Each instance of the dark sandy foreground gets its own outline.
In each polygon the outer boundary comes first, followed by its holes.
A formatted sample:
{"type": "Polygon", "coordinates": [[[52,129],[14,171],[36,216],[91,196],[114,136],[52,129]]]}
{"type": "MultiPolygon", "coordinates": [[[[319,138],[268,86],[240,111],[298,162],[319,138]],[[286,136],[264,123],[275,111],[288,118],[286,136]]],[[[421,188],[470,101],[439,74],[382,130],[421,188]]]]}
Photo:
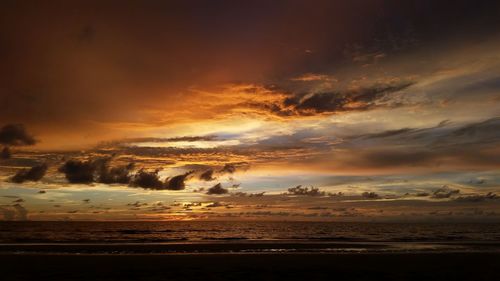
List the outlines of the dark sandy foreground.
{"type": "Polygon", "coordinates": [[[500,273],[500,253],[440,253],[340,254],[301,254],[185,254],[163,255],[42,255],[27,254],[23,255],[8,254],[0,255],[1,280],[182,280],[186,281],[197,280],[348,280],[499,280],[500,273]]]}

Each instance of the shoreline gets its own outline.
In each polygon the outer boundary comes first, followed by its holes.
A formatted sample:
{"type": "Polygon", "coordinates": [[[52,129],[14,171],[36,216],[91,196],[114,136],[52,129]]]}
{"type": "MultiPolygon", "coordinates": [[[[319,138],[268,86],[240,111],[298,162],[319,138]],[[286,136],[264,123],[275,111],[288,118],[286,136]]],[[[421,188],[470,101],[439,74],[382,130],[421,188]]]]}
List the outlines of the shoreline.
{"type": "Polygon", "coordinates": [[[350,242],[328,241],[263,241],[259,240],[247,241],[220,241],[149,243],[24,243],[0,243],[0,254],[14,254],[18,255],[29,254],[69,254],[177,254],[182,253],[187,254],[210,253],[216,254],[233,253],[331,253],[351,253],[355,254],[372,253],[454,253],[462,252],[489,253],[500,253],[500,241],[424,242],[386,242],[350,242]]]}

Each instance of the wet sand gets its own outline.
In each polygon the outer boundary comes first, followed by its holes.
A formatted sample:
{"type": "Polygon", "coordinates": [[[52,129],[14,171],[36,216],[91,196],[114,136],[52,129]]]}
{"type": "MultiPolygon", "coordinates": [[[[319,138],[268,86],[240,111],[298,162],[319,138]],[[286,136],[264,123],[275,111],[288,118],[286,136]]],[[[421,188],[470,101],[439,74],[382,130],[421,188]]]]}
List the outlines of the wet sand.
{"type": "Polygon", "coordinates": [[[355,280],[498,280],[500,269],[500,253],[456,252],[458,253],[356,253],[316,254],[312,253],[226,254],[134,254],[130,255],[96,254],[1,254],[0,259],[2,280],[185,280],[355,280]]]}

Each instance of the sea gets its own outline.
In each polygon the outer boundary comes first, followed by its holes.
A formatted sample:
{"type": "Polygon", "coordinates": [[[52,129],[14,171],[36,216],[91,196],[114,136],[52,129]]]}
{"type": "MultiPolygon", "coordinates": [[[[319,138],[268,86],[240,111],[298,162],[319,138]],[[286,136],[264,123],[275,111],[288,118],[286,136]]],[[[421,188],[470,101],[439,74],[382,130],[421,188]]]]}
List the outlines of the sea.
{"type": "Polygon", "coordinates": [[[47,222],[25,221],[7,222],[0,222],[0,253],[23,254],[27,253],[88,254],[171,254],[194,253],[293,253],[297,252],[342,253],[401,252],[500,252],[500,223],[381,223],[335,222],[207,221],[201,221],[83,222],[69,221],[47,222]]]}

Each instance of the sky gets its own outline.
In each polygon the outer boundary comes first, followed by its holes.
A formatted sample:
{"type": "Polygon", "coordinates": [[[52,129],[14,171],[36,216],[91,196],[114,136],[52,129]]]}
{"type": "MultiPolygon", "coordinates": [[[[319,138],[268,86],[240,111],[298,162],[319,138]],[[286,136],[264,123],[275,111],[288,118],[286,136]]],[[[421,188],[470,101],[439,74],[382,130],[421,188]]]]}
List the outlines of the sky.
{"type": "Polygon", "coordinates": [[[63,1],[8,1],[3,1],[0,16],[0,219],[9,220],[306,220],[341,221],[500,221],[500,4],[489,1],[63,1]]]}

